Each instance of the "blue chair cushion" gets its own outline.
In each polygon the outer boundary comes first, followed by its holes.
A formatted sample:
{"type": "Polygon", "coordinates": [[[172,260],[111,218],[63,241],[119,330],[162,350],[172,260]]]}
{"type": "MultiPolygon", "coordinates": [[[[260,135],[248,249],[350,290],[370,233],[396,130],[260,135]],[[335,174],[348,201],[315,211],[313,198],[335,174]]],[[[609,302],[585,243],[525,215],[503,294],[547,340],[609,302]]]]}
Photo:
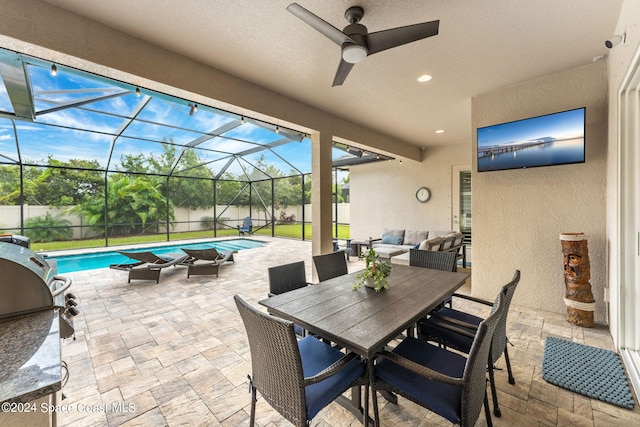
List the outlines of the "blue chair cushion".
{"type": "Polygon", "coordinates": [[[305,331],[304,330],[301,326],[294,324],[294,331],[296,335],[301,336],[301,337],[305,335],[305,331]]]}
{"type": "MultiPolygon", "coordinates": [[[[469,352],[473,341],[473,337],[468,337],[440,327],[428,320],[419,324],[420,332],[424,335],[433,339],[440,338],[447,346],[458,350],[467,353],[469,352]]],[[[479,317],[460,311],[445,307],[437,311],[438,315],[451,318],[471,324],[476,326],[480,324],[483,319],[479,317]]],[[[475,334],[475,330],[469,330],[470,334],[475,334]]]]}
{"type": "MultiPolygon", "coordinates": [[[[365,365],[363,361],[355,359],[336,374],[318,383],[307,386],[305,390],[307,405],[307,419],[312,419],[321,410],[343,392],[359,377],[365,373],[365,365]]],[[[305,378],[310,377],[317,374],[345,356],[345,354],[325,343],[310,335],[302,339],[298,343],[305,378]]]]}
{"type": "MultiPolygon", "coordinates": [[[[375,367],[376,376],[417,401],[425,407],[454,423],[460,423],[462,388],[431,380],[418,375],[407,369],[402,367],[387,359],[382,359],[375,367]]],[[[436,371],[454,377],[462,377],[467,359],[460,355],[437,347],[411,337],[407,337],[392,351],[405,358],[436,371]]]]}

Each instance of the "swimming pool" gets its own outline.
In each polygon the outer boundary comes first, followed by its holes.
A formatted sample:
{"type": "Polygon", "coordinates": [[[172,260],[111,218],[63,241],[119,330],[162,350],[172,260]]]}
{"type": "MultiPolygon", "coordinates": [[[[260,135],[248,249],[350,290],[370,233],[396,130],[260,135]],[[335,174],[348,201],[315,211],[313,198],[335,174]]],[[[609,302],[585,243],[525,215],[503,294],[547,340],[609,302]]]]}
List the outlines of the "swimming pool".
{"type": "MultiPolygon", "coordinates": [[[[48,256],[48,259],[55,259],[57,262],[57,269],[59,274],[109,267],[109,265],[126,262],[130,259],[114,251],[106,251],[80,254],[74,255],[48,256]]],[[[179,248],[200,249],[215,248],[220,251],[239,250],[255,248],[263,246],[264,242],[248,239],[230,239],[225,240],[184,244],[168,245],[141,248],[121,249],[124,251],[133,252],[152,251],[156,254],[165,254],[175,252],[181,252],[179,248]]]]}

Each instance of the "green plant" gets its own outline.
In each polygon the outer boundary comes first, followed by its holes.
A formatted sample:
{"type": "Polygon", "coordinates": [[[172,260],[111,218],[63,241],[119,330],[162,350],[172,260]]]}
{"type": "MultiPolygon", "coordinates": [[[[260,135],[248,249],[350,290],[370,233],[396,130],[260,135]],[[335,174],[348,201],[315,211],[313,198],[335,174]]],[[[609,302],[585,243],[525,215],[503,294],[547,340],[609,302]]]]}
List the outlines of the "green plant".
{"type": "Polygon", "coordinates": [[[389,261],[381,261],[378,254],[371,247],[365,256],[365,269],[356,274],[356,278],[361,279],[353,285],[353,289],[357,289],[364,284],[370,279],[373,281],[375,291],[378,292],[383,289],[388,289],[388,277],[391,273],[392,265],[389,261]]]}
{"type": "Polygon", "coordinates": [[[210,216],[202,216],[200,222],[201,226],[206,230],[213,230],[214,228],[214,221],[215,221],[214,217],[210,216]]]}
{"type": "Polygon", "coordinates": [[[78,205],[68,210],[69,212],[84,216],[87,224],[92,226],[96,230],[102,232],[107,225],[109,235],[126,235],[152,232],[159,226],[169,226],[171,221],[175,220],[173,204],[167,201],[161,191],[162,184],[158,178],[147,176],[139,176],[131,177],[119,174],[113,174],[108,178],[107,195],[106,201],[108,208],[105,213],[105,199],[104,195],[90,197],[78,205]]]}
{"type": "Polygon", "coordinates": [[[32,217],[25,221],[25,228],[24,235],[34,242],[49,242],[66,240],[70,240],[72,236],[72,230],[70,221],[57,217],[53,217],[48,211],[45,215],[32,217]]]}

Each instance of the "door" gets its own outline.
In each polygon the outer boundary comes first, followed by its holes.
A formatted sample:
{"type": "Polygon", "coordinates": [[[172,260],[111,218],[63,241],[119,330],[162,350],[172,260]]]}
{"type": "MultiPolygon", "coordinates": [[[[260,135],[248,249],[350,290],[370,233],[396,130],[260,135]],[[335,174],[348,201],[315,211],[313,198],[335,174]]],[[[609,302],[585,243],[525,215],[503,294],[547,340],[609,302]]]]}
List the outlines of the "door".
{"type": "Polygon", "coordinates": [[[637,395],[640,394],[640,312],[638,308],[640,304],[640,188],[637,184],[640,180],[640,149],[637,144],[640,139],[640,50],[639,50],[622,85],[619,95],[619,122],[618,127],[620,138],[618,163],[619,167],[618,190],[618,221],[619,225],[618,240],[618,258],[617,271],[618,281],[617,298],[613,300],[615,304],[612,308],[612,324],[617,331],[617,342],[631,381],[637,395]]]}
{"type": "Polygon", "coordinates": [[[471,165],[452,165],[452,182],[451,203],[452,209],[451,218],[452,222],[451,226],[452,230],[461,232],[464,236],[463,242],[466,247],[466,251],[467,261],[469,264],[472,259],[471,253],[472,241],[471,201],[471,165]]]}

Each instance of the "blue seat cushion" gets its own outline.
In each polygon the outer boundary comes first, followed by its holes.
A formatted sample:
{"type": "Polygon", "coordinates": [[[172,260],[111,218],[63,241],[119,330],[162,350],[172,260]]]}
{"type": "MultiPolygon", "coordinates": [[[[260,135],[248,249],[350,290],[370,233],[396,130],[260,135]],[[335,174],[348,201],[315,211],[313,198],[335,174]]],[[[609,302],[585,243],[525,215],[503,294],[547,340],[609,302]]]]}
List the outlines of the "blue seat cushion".
{"type": "Polygon", "coordinates": [[[302,337],[303,335],[304,337],[305,332],[303,328],[301,326],[294,324],[294,330],[295,334],[302,337]]]}
{"type": "MultiPolygon", "coordinates": [[[[402,394],[409,396],[425,407],[454,423],[460,423],[462,388],[428,379],[394,363],[387,359],[383,359],[375,366],[375,373],[376,377],[393,386],[402,394]]],[[[445,350],[411,337],[406,337],[392,352],[419,364],[452,377],[462,377],[466,362],[466,358],[458,354],[445,350]]]]}
{"type": "MultiPolygon", "coordinates": [[[[467,353],[469,352],[473,341],[473,337],[468,337],[452,331],[439,327],[435,324],[427,319],[419,324],[420,331],[423,336],[429,337],[428,339],[434,341],[440,340],[447,346],[458,350],[467,353]]],[[[479,317],[460,311],[451,308],[443,307],[436,312],[439,316],[451,318],[476,326],[480,324],[483,319],[479,317]]],[[[475,335],[475,330],[467,329],[470,333],[475,335]]]]}
{"type": "MultiPolygon", "coordinates": [[[[363,361],[354,359],[336,374],[318,383],[310,385],[305,388],[307,408],[307,419],[311,420],[321,410],[347,389],[356,379],[365,373],[365,365],[363,361]]],[[[298,341],[304,375],[306,377],[310,377],[322,371],[346,355],[345,354],[325,343],[310,335],[298,341]]]]}

